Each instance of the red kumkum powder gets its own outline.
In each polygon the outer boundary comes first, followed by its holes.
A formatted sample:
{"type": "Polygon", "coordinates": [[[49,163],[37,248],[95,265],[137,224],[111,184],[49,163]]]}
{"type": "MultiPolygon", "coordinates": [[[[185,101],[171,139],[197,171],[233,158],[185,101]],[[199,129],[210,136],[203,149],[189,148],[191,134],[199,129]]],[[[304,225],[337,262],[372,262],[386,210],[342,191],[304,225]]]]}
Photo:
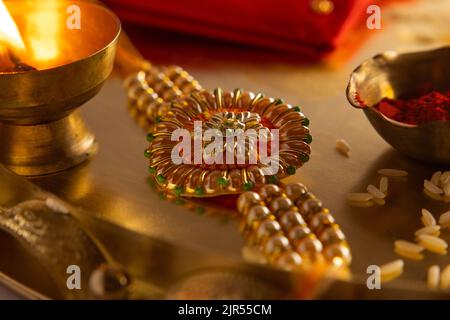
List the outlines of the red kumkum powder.
{"type": "Polygon", "coordinates": [[[450,91],[445,92],[433,91],[417,98],[411,99],[393,99],[385,98],[378,103],[375,107],[377,109],[387,117],[400,122],[415,125],[435,121],[450,121],[450,91]]]}

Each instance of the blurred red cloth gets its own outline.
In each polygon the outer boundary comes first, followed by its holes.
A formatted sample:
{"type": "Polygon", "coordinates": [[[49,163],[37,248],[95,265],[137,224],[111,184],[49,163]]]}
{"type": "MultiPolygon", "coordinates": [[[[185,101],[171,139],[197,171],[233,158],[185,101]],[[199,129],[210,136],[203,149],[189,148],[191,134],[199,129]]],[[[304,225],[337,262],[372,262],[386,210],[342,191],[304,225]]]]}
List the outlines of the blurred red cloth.
{"type": "Polygon", "coordinates": [[[327,14],[319,13],[312,9],[311,0],[170,0],[106,0],[105,2],[116,12],[123,22],[160,28],[234,42],[285,51],[306,56],[320,57],[336,48],[349,28],[359,22],[366,14],[367,7],[377,1],[371,0],[333,0],[334,8],[332,12],[327,14]]]}

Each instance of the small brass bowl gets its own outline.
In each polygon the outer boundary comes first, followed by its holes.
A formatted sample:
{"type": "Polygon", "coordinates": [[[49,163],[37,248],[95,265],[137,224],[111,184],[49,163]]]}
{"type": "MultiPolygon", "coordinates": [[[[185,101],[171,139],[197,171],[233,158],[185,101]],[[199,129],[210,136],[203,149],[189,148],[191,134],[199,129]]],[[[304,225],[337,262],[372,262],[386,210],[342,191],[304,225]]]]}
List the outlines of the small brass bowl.
{"type": "Polygon", "coordinates": [[[387,52],[379,54],[364,62],[352,72],[347,89],[347,98],[353,107],[362,109],[372,125],[384,140],[403,154],[422,161],[441,164],[450,164],[450,122],[438,121],[417,125],[406,124],[390,119],[373,107],[384,98],[413,97],[426,86],[441,91],[450,90],[450,47],[443,47],[435,50],[402,54],[387,52]]]}

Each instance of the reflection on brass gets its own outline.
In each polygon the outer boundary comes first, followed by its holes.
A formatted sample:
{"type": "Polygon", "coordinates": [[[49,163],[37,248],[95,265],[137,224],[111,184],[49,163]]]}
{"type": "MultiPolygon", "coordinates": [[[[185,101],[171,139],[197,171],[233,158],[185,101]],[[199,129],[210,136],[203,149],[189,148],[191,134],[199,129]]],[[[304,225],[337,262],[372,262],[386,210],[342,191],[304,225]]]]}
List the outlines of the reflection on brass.
{"type": "Polygon", "coordinates": [[[9,209],[0,209],[0,228],[9,233],[21,243],[36,259],[45,269],[56,285],[61,296],[68,299],[92,298],[94,296],[89,287],[89,275],[108,260],[103,253],[69,213],[65,214],[52,209],[42,200],[30,200],[21,203],[9,209]],[[67,285],[68,276],[67,268],[72,265],[79,266],[81,273],[81,290],[70,290],[67,285]]]}
{"type": "Polygon", "coordinates": [[[81,8],[83,25],[88,26],[79,30],[71,30],[66,27],[67,11],[67,3],[58,1],[47,2],[46,1],[9,1],[5,2],[20,30],[28,51],[19,58],[39,71],[0,73],[0,158],[1,162],[20,175],[42,175],[67,169],[91,157],[96,151],[97,147],[93,135],[87,130],[78,114],[73,112],[77,108],[92,98],[100,89],[103,83],[112,71],[120,26],[119,20],[107,9],[101,5],[85,1],[72,1],[81,8]]]}
{"type": "Polygon", "coordinates": [[[215,269],[211,270],[204,270],[185,277],[171,286],[168,291],[165,297],[166,299],[185,300],[255,300],[280,299],[289,297],[289,292],[284,291],[280,285],[273,284],[267,281],[262,281],[254,276],[233,270],[221,269],[215,269]]]}
{"type": "Polygon", "coordinates": [[[354,107],[362,109],[372,125],[385,141],[402,153],[418,160],[440,164],[448,164],[450,160],[450,122],[437,121],[418,125],[412,125],[403,123],[390,119],[377,110],[373,106],[385,97],[391,98],[410,97],[423,90],[424,86],[439,90],[446,91],[450,89],[450,47],[444,47],[435,50],[403,54],[399,54],[392,52],[377,55],[361,64],[351,75],[347,90],[347,98],[354,107]]]}

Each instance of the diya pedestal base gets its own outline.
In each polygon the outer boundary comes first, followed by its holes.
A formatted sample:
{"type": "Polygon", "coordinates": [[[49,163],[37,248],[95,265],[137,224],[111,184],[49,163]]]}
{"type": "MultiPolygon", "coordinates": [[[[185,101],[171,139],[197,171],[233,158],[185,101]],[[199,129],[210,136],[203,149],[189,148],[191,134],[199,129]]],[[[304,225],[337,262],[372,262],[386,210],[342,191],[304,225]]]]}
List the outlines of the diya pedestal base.
{"type": "Polygon", "coordinates": [[[50,122],[39,124],[27,125],[11,123],[4,123],[0,124],[0,162],[19,175],[32,176],[47,174],[61,171],[77,165],[93,156],[96,152],[98,148],[94,135],[88,131],[83,121],[79,112],[75,111],[69,115],[60,119],[50,122]]]}

